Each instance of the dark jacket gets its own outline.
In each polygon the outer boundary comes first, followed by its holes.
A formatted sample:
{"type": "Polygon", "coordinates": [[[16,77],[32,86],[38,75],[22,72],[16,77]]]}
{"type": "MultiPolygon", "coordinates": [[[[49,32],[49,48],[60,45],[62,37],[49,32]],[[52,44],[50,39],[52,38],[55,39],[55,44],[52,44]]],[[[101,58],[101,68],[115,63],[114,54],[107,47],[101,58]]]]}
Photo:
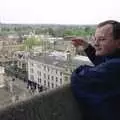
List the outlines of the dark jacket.
{"type": "Polygon", "coordinates": [[[83,120],[120,120],[120,51],[117,51],[112,55],[101,57],[99,57],[95,56],[95,49],[91,46],[89,46],[85,51],[87,54],[89,58],[93,63],[96,66],[86,66],[88,65],[81,66],[75,70],[72,74],[71,79],[71,85],[73,93],[75,96],[80,105],[80,107],[82,111],[83,116],[83,120]]]}

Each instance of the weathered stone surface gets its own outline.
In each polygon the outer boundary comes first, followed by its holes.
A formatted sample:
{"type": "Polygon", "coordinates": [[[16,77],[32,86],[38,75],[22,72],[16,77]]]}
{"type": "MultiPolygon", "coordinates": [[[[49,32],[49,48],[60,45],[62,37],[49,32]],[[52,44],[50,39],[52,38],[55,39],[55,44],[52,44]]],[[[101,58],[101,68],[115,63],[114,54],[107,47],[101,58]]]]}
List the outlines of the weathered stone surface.
{"type": "Polygon", "coordinates": [[[81,116],[79,108],[74,98],[70,89],[69,85],[68,85],[61,88],[55,89],[49,92],[45,93],[43,93],[40,95],[35,96],[28,100],[17,103],[7,107],[0,110],[0,120],[81,120],[81,116]]]}

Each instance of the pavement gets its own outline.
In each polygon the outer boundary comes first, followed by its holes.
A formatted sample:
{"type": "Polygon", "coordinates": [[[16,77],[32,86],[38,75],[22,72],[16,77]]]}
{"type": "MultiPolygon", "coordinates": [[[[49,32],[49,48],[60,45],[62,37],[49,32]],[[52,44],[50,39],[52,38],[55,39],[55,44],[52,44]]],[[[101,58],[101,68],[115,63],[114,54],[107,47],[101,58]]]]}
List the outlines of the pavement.
{"type": "Polygon", "coordinates": [[[15,81],[12,81],[13,77],[7,76],[5,76],[5,78],[7,81],[11,81],[6,83],[8,84],[7,85],[8,87],[5,86],[5,87],[0,88],[0,108],[1,108],[10,104],[26,99],[32,96],[33,95],[35,94],[31,94],[30,90],[28,89],[27,88],[27,83],[22,80],[21,80],[17,78],[15,78],[15,81]]]}

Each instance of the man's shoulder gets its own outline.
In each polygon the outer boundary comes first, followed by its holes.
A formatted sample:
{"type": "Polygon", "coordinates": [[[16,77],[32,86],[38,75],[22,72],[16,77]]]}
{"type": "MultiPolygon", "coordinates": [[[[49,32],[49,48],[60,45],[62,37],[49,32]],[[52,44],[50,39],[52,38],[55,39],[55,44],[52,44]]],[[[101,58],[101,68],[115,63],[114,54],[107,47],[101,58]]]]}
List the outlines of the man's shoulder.
{"type": "Polygon", "coordinates": [[[114,59],[107,60],[106,63],[109,64],[119,64],[120,62],[120,58],[112,58],[114,59]]]}
{"type": "Polygon", "coordinates": [[[108,69],[112,70],[113,68],[113,70],[117,69],[115,70],[119,69],[120,71],[120,58],[112,58],[114,59],[110,59],[102,63],[95,67],[100,68],[107,68],[108,71],[108,69]]]}

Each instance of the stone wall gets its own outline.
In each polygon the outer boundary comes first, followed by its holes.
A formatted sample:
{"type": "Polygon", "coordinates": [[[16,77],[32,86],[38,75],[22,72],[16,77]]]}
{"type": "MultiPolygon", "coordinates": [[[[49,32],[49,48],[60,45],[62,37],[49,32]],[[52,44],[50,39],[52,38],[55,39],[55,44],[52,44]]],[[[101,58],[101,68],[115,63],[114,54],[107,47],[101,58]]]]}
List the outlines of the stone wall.
{"type": "Polygon", "coordinates": [[[25,101],[20,102],[16,104],[13,104],[5,108],[2,108],[0,111],[0,120],[81,120],[81,116],[80,111],[78,105],[75,100],[70,89],[70,87],[71,86],[67,85],[60,88],[52,90],[53,91],[46,92],[31,98],[25,101]]]}

